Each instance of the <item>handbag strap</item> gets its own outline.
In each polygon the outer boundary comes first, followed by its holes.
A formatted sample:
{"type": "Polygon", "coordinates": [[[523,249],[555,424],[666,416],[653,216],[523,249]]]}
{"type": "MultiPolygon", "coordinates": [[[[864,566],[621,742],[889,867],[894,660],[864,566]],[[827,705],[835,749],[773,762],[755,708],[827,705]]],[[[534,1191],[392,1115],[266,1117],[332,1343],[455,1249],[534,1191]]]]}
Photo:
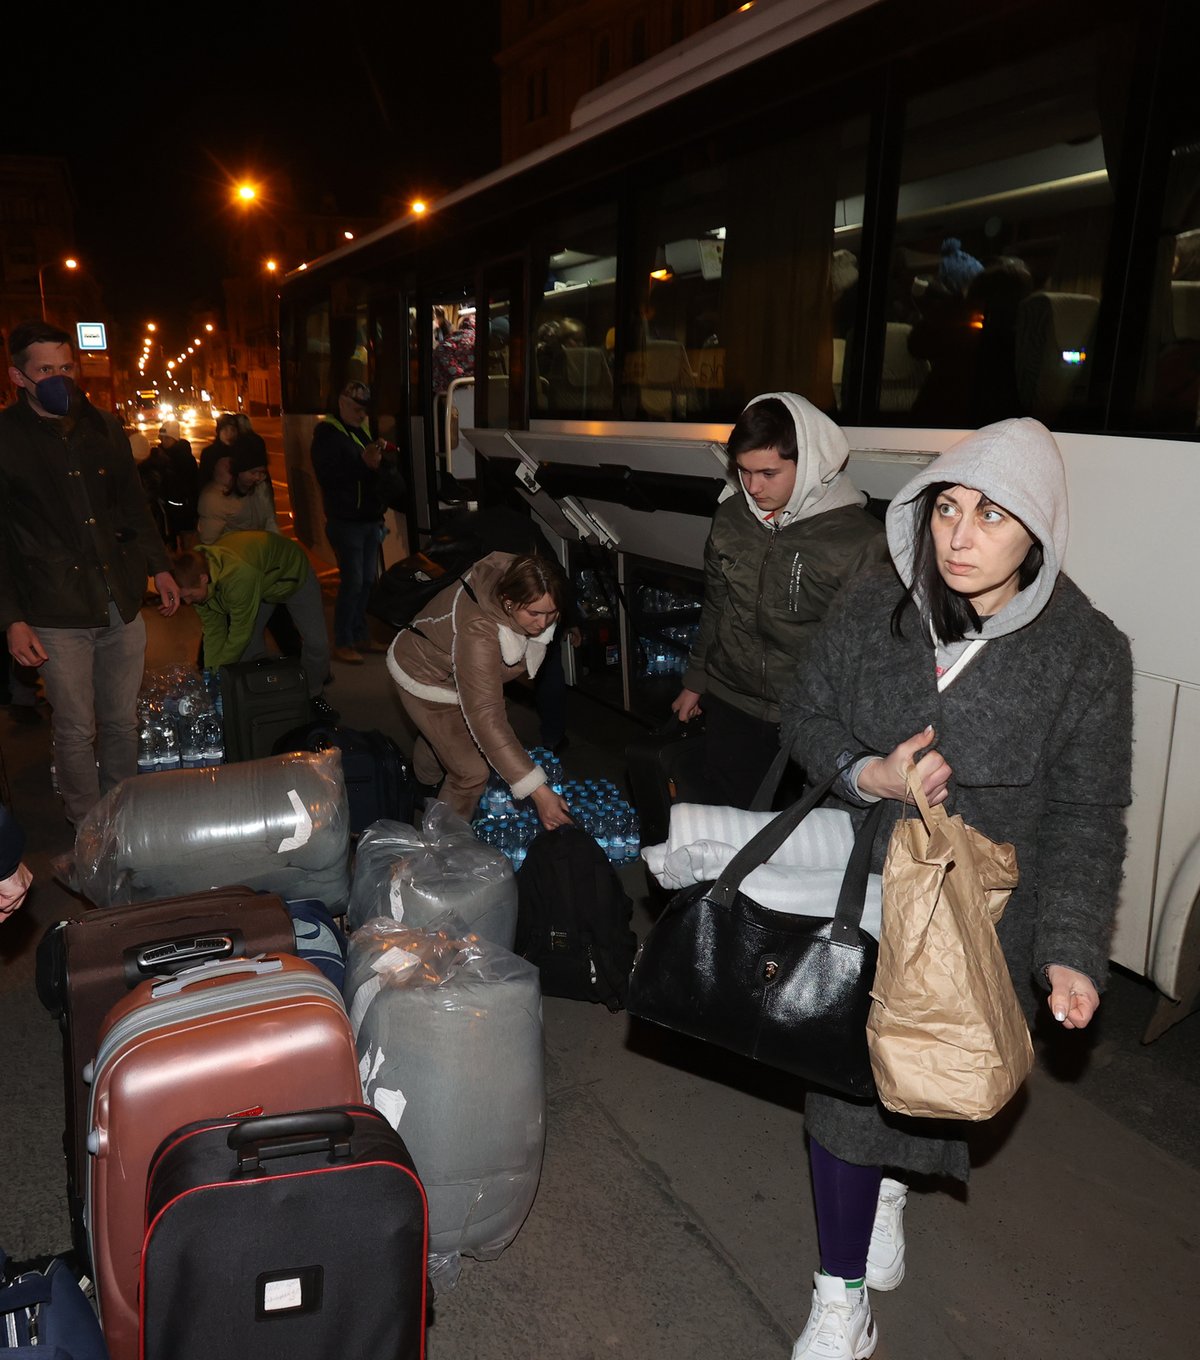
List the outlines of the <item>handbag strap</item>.
{"type": "Polygon", "coordinates": [[[751,802],[748,810],[758,812],[771,810],[771,804],[782,780],[791,753],[787,747],[781,747],[764,776],[751,802]]]}
{"type": "MultiPolygon", "coordinates": [[[[801,798],[782,811],[743,846],[734,856],[706,895],[712,902],[726,906],[731,905],[744,878],[756,868],[768,861],[784,843],[804,818],[826,797],[836,780],[859,760],[872,752],[860,751],[851,756],[801,798]]],[[[869,864],[869,846],[873,841],[883,803],[878,803],[871,810],[857,835],[854,850],[858,852],[860,840],[866,839],[869,844],[863,862],[869,864]]],[[[858,896],[857,911],[860,918],[865,898],[867,872],[864,868],[861,874],[861,891],[858,896]]],[[[839,913],[843,907],[842,898],[848,896],[846,878],[839,899],[839,913]]],[[[852,863],[858,874],[858,863],[853,852],[847,867],[847,878],[852,863]]],[[[847,903],[848,912],[853,910],[853,903],[847,903]]]]}

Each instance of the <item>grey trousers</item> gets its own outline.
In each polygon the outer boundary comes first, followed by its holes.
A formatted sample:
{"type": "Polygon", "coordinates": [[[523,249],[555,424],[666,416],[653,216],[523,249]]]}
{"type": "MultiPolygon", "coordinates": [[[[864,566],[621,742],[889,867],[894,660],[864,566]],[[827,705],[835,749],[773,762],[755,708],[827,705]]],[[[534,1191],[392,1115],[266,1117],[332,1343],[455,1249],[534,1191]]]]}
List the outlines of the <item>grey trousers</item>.
{"type": "Polygon", "coordinates": [[[301,664],[306,676],[310,698],[322,693],[330,665],[330,647],[319,582],[311,570],[305,581],[293,595],[282,601],[263,602],[259,609],[252,637],[242,654],[241,660],[251,660],[266,656],[265,629],[275,606],[281,603],[287,610],[301,636],[301,664]]]}
{"type": "Polygon", "coordinates": [[[46,695],[52,709],[52,730],[55,770],[67,817],[76,828],[103,795],[137,771],[137,699],[143,675],[146,644],[146,625],[140,613],[126,625],[114,605],[110,603],[108,626],[82,629],[34,628],[48,658],[41,668],[46,695]]]}

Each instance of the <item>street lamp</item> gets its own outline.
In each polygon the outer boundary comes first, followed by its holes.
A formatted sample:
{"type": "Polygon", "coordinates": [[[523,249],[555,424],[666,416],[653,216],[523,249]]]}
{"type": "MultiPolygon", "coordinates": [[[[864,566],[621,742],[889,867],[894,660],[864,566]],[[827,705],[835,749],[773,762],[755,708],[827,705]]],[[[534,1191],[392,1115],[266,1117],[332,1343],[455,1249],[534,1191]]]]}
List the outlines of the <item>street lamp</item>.
{"type": "Polygon", "coordinates": [[[66,257],[60,261],[56,260],[47,261],[39,267],[37,271],[41,309],[41,317],[44,323],[47,319],[44,288],[44,271],[53,265],[60,264],[65,268],[71,270],[78,268],[78,261],[72,257],[66,257]]]}

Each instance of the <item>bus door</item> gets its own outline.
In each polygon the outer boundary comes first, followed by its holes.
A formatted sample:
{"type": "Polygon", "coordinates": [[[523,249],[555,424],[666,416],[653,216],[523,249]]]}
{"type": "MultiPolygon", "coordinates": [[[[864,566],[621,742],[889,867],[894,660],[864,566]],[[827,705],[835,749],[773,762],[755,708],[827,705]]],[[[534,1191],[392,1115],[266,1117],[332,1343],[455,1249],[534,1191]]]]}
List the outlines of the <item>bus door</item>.
{"type": "Polygon", "coordinates": [[[462,437],[462,431],[475,425],[475,392],[478,340],[475,295],[464,289],[433,293],[428,320],[431,334],[430,407],[432,418],[432,441],[437,467],[439,504],[456,504],[469,496],[475,476],[475,456],[470,446],[462,437]]]}

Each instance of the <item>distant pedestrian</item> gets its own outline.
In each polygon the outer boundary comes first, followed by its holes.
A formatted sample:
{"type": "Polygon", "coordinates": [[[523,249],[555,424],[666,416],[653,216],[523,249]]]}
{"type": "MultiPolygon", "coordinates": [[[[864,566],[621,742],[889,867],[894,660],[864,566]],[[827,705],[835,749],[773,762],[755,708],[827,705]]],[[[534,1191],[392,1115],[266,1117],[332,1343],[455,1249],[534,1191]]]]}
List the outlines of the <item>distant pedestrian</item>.
{"type": "Polygon", "coordinates": [[[9,378],[18,391],[18,401],[0,412],[0,493],[5,513],[0,519],[0,625],[7,629],[8,649],[16,664],[40,668],[52,713],[56,773],[68,820],[77,827],[99,798],[137,769],[137,697],[144,670],[146,631],[141,612],[148,576],[153,576],[164,616],[175,614],[180,598],[163,543],[149,513],[127,436],[113,416],[93,408],[75,382],[76,362],[69,334],[43,321],[19,324],[9,336],[9,378]]]}
{"type": "Polygon", "coordinates": [[[372,641],[367,616],[367,604],[378,570],[380,548],[384,538],[388,480],[395,470],[386,466],[384,442],[372,436],[368,418],[371,389],[360,381],[347,382],[336,400],[336,412],[325,415],[315,427],[311,448],[312,465],[320,487],[326,519],[326,535],[338,561],[339,583],[334,609],[334,660],[348,664],[362,664],[364,652],[384,652],[388,648],[372,641]]]}
{"type": "Polygon", "coordinates": [[[173,419],[162,422],[160,440],[139,469],[151,509],[167,547],[173,551],[189,547],[196,529],[199,470],[189,442],[181,437],[179,422],[173,419]]]}

